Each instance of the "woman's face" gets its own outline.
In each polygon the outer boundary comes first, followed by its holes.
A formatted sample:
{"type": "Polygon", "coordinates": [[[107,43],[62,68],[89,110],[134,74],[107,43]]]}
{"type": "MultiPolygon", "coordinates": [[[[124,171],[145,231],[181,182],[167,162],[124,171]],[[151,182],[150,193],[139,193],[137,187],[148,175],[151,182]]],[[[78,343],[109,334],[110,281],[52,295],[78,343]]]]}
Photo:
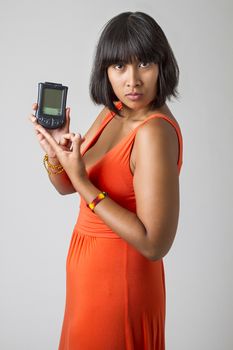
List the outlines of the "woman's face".
{"type": "Polygon", "coordinates": [[[158,78],[159,70],[158,64],[147,62],[141,62],[135,59],[132,63],[124,64],[116,64],[109,66],[107,70],[108,76],[110,82],[114,92],[117,97],[123,104],[132,109],[136,109],[144,108],[147,106],[155,99],[157,91],[157,82],[158,78]]]}

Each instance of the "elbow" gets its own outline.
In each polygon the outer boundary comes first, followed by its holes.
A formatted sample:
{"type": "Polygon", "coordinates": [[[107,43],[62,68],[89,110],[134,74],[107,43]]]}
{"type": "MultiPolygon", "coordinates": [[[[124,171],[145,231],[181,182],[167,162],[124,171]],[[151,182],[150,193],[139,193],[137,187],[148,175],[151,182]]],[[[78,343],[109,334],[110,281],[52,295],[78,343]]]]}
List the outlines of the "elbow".
{"type": "Polygon", "coordinates": [[[62,195],[63,196],[67,194],[67,193],[57,188],[55,188],[58,194],[62,195]]]}
{"type": "Polygon", "coordinates": [[[67,193],[65,193],[58,191],[58,195],[59,194],[62,196],[67,195],[67,193]]]}
{"type": "Polygon", "coordinates": [[[63,191],[59,189],[56,189],[58,194],[62,195],[62,196],[74,193],[74,190],[73,192],[69,191],[71,192],[67,191],[63,191]]]}
{"type": "Polygon", "coordinates": [[[154,262],[154,261],[158,261],[162,259],[163,257],[163,255],[155,254],[151,254],[149,255],[148,253],[147,258],[148,260],[154,262]]]}
{"type": "Polygon", "coordinates": [[[165,255],[168,253],[161,253],[163,252],[159,253],[157,252],[153,254],[149,254],[147,255],[147,259],[154,262],[154,261],[158,261],[165,257],[165,255]]]}
{"type": "Polygon", "coordinates": [[[160,234],[156,235],[152,235],[155,237],[150,239],[151,235],[147,234],[149,241],[149,243],[147,251],[147,258],[151,261],[156,261],[160,260],[166,256],[170,250],[172,246],[175,237],[176,231],[172,231],[171,230],[167,231],[164,231],[160,234]]]}
{"type": "Polygon", "coordinates": [[[151,247],[150,245],[149,250],[148,248],[145,254],[145,251],[143,255],[150,261],[157,261],[163,258],[163,255],[159,252],[158,251],[158,250],[153,247],[155,246],[151,247]]]}
{"type": "Polygon", "coordinates": [[[160,260],[166,256],[170,249],[170,246],[162,247],[158,247],[158,245],[152,245],[148,251],[147,252],[146,256],[148,260],[152,261],[156,261],[160,260]]]}

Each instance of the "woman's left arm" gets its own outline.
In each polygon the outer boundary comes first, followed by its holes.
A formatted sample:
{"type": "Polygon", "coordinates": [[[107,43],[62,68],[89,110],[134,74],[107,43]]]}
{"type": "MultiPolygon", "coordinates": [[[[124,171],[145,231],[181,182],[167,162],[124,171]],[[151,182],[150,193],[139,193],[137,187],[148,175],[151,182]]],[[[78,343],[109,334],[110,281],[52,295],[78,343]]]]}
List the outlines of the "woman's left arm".
{"type": "MultiPolygon", "coordinates": [[[[150,260],[158,260],[165,256],[169,250],[174,240],[178,222],[179,210],[179,177],[177,164],[178,156],[178,139],[174,128],[167,122],[158,118],[149,121],[138,130],[135,139],[136,167],[134,174],[134,187],[136,199],[136,205],[137,211],[134,213],[121,206],[108,196],[95,207],[95,213],[116,233],[123,239],[133,246],[144,256],[150,260]]],[[[54,147],[57,151],[57,155],[61,163],[65,168],[74,187],[88,204],[98,195],[100,191],[88,178],[84,170],[84,165],[79,151],[80,149],[81,140],[77,138],[73,140],[74,145],[73,152],[64,156],[64,152],[59,150],[59,146],[54,144],[49,135],[46,135],[54,147]],[[75,161],[75,155],[78,157],[75,161]],[[79,168],[75,165],[79,164],[79,168]]]]}
{"type": "Polygon", "coordinates": [[[136,142],[136,170],[134,174],[134,187],[136,195],[136,205],[138,218],[143,222],[146,229],[146,236],[148,240],[152,258],[157,259],[165,256],[170,249],[174,240],[178,224],[179,212],[179,173],[178,169],[179,145],[178,137],[175,128],[168,122],[161,118],[157,118],[151,120],[138,130],[136,142]]]}

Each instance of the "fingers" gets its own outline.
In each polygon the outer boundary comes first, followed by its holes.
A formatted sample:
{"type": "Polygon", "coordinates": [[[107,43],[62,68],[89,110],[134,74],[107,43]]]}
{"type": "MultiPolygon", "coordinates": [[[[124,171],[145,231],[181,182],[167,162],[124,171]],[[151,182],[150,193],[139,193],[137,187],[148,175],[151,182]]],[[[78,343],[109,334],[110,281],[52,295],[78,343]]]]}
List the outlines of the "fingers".
{"type": "Polygon", "coordinates": [[[57,155],[59,153],[63,150],[62,149],[55,140],[42,126],[38,124],[35,128],[36,130],[42,134],[49,144],[53,149],[57,155]]]}
{"type": "Polygon", "coordinates": [[[81,144],[85,139],[86,138],[82,138],[82,137],[79,133],[77,134],[72,133],[68,133],[63,135],[62,136],[60,140],[59,144],[63,145],[63,146],[68,144],[69,142],[71,145],[70,150],[77,151],[79,148],[81,144]]]}
{"type": "Polygon", "coordinates": [[[63,127],[63,130],[67,133],[69,132],[70,124],[70,108],[68,108],[70,107],[66,108],[65,118],[66,117],[65,123],[63,127]]]}
{"type": "MultiPolygon", "coordinates": [[[[28,118],[29,120],[30,121],[35,124],[37,124],[37,120],[34,114],[30,114],[28,118]]],[[[37,103],[33,103],[32,108],[32,109],[36,111],[38,107],[38,104],[37,103]]]]}
{"type": "Polygon", "coordinates": [[[35,120],[37,120],[35,116],[32,114],[30,114],[28,119],[33,123],[37,122],[36,123],[38,122],[35,120]]]}
{"type": "Polygon", "coordinates": [[[73,138],[74,138],[75,134],[73,133],[65,133],[67,134],[63,134],[60,139],[59,142],[60,145],[65,146],[69,143],[71,143],[73,138]]]}
{"type": "Polygon", "coordinates": [[[70,122],[70,108],[68,108],[70,107],[66,108],[66,118],[67,122],[70,122]]]}
{"type": "Polygon", "coordinates": [[[80,152],[80,147],[81,143],[83,143],[85,139],[86,138],[82,138],[82,137],[79,133],[75,135],[72,140],[72,144],[71,148],[73,151],[74,152],[78,152],[76,153],[80,152]]]}
{"type": "Polygon", "coordinates": [[[37,110],[38,106],[38,104],[37,103],[33,103],[32,108],[33,110],[37,110]]]}

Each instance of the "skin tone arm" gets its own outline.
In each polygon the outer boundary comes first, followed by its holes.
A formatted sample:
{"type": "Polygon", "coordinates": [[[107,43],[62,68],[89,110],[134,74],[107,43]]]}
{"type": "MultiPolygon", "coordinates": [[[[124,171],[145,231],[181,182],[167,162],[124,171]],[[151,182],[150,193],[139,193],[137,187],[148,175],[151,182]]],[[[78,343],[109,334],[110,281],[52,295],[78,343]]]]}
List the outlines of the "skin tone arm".
{"type": "MultiPolygon", "coordinates": [[[[164,120],[154,119],[145,124],[142,128],[139,129],[135,138],[136,156],[136,167],[134,175],[134,184],[137,208],[137,212],[134,213],[124,208],[119,205],[108,196],[98,204],[95,209],[95,213],[115,232],[123,239],[133,246],[145,257],[150,260],[159,260],[167,254],[174,240],[177,227],[179,211],[179,179],[177,166],[178,152],[178,142],[176,133],[173,127],[164,120]],[[147,153],[147,157],[143,156],[147,153]]],[[[63,138],[72,141],[73,146],[72,151],[64,151],[44,128],[38,125],[37,127],[54,149],[58,159],[65,169],[75,189],[83,198],[88,203],[92,201],[99,193],[100,189],[93,185],[88,178],[80,152],[80,148],[82,140],[78,135],[66,134],[63,138]]]]}
{"type": "MultiPolygon", "coordinates": [[[[65,171],[64,171],[58,175],[50,174],[49,177],[50,181],[57,191],[62,195],[71,194],[77,192],[73,185],[65,171]]],[[[29,119],[32,123],[35,129],[37,136],[39,142],[44,152],[48,154],[48,159],[51,164],[56,165],[60,164],[60,163],[55,153],[45,137],[36,128],[38,124],[34,115],[32,113],[29,117],[29,119]]],[[[70,110],[68,107],[66,110],[66,121],[65,126],[61,129],[57,129],[48,131],[54,138],[63,148],[64,150],[68,150],[71,144],[68,139],[62,139],[62,135],[69,133],[70,117],[70,110]]],[[[103,108],[90,128],[84,136],[80,149],[82,151],[93,137],[100,125],[103,119],[107,112],[107,108],[103,108]]],[[[36,103],[32,107],[34,111],[38,108],[36,103]]],[[[72,133],[70,134],[74,136],[76,134],[72,133]]]]}

